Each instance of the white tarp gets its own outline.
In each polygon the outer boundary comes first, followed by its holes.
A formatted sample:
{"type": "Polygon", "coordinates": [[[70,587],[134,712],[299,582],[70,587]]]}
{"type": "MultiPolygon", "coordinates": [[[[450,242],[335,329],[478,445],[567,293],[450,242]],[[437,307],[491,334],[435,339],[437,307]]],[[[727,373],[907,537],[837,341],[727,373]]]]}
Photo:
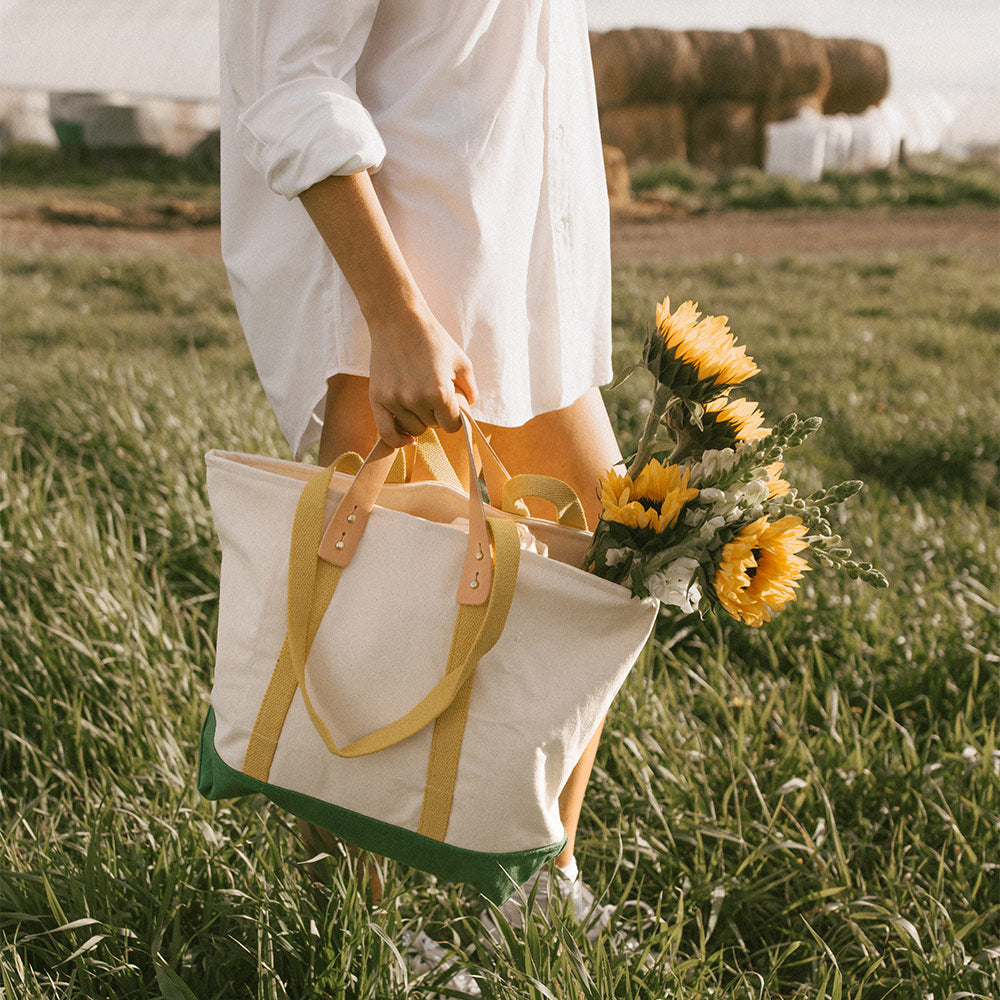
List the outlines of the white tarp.
{"type": "Polygon", "coordinates": [[[216,0],[0,0],[0,87],[47,92],[123,92],[133,95],[196,101],[217,100],[219,83],[218,30],[218,6],[216,0]]]}
{"type": "Polygon", "coordinates": [[[790,176],[804,182],[820,180],[824,166],[826,146],[826,134],[823,124],[823,117],[815,111],[803,110],[795,119],[768,124],[766,131],[765,156],[764,170],[767,174],[790,176]]]}
{"type": "Polygon", "coordinates": [[[940,94],[928,92],[889,97],[877,107],[871,107],[861,114],[823,116],[814,111],[804,109],[795,119],[767,125],[765,169],[767,173],[789,175],[804,181],[818,180],[825,170],[855,173],[894,167],[898,164],[901,151],[911,154],[935,153],[960,146],[954,138],[955,106],[940,94]]]}
{"type": "Polygon", "coordinates": [[[849,173],[861,173],[872,170],[885,169],[898,164],[902,132],[896,119],[886,115],[880,107],[870,107],[862,114],[849,116],[852,128],[852,141],[846,166],[842,169],[849,173]]]}
{"type": "Polygon", "coordinates": [[[940,151],[956,111],[954,104],[939,93],[929,91],[905,93],[890,96],[881,107],[892,109],[902,122],[902,137],[906,152],[912,154],[928,154],[940,151]]]}

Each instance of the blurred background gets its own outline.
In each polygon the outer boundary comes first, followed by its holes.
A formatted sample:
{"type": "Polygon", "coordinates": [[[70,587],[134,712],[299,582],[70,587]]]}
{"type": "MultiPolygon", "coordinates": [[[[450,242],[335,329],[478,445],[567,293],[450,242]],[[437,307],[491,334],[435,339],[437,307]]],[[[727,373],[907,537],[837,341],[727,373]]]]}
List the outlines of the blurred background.
{"type": "MultiPolygon", "coordinates": [[[[604,138],[632,168],[649,162],[676,161],[715,171],[751,166],[805,180],[818,179],[824,170],[860,171],[896,166],[901,156],[942,152],[951,157],[977,156],[1000,147],[1000,6],[987,0],[880,2],[859,0],[833,5],[793,0],[706,6],[693,0],[587,0],[604,138]]],[[[34,143],[64,150],[149,148],[213,161],[217,126],[217,4],[211,0],[1,0],[0,5],[0,136],[4,143],[34,143]]]]}

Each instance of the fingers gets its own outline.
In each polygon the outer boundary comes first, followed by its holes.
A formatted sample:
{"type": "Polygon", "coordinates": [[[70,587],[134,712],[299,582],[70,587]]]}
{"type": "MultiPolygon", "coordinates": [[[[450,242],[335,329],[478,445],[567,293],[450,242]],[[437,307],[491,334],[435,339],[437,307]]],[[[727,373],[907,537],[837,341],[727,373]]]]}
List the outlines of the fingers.
{"type": "Polygon", "coordinates": [[[447,396],[436,405],[433,412],[433,425],[441,427],[446,433],[455,433],[461,429],[460,402],[458,394],[455,387],[451,387],[451,391],[447,392],[447,396]]]}
{"type": "Polygon", "coordinates": [[[460,398],[455,385],[450,384],[437,388],[434,393],[417,400],[394,399],[372,400],[373,413],[378,433],[391,447],[401,447],[400,443],[409,444],[429,427],[441,427],[445,432],[453,433],[461,429],[460,398]]]}
{"type": "Polygon", "coordinates": [[[415,436],[398,428],[394,416],[383,406],[373,401],[372,410],[377,433],[391,448],[399,448],[413,443],[415,436]]]}
{"type": "Polygon", "coordinates": [[[451,434],[461,429],[460,393],[471,403],[476,397],[476,387],[469,359],[450,339],[447,344],[438,348],[432,364],[425,364],[411,356],[407,358],[373,354],[370,382],[370,397],[376,429],[383,440],[392,447],[400,447],[410,443],[428,427],[438,426],[451,434]]]}

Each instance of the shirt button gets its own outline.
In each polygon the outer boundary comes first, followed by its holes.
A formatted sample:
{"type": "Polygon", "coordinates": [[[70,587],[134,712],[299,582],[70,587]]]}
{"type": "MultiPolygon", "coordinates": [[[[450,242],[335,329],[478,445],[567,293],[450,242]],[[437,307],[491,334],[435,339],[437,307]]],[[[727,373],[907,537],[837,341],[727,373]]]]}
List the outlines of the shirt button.
{"type": "Polygon", "coordinates": [[[565,128],[561,123],[556,130],[557,137],[561,139],[565,136],[565,128]]]}
{"type": "Polygon", "coordinates": [[[565,232],[568,228],[568,220],[565,216],[559,219],[558,226],[558,230],[561,232],[565,232]]]}

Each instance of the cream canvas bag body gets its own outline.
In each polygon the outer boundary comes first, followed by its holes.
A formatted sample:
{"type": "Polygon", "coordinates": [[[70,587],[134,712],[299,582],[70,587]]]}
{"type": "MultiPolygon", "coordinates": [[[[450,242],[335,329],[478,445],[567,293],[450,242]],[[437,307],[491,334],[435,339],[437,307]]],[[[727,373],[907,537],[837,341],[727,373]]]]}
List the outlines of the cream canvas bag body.
{"type": "Polygon", "coordinates": [[[292,462],[213,450],[207,457],[208,493],[222,549],[217,660],[209,710],[201,740],[198,789],[211,800],[261,792],[283,808],[358,845],[450,880],[469,881],[500,903],[566,843],[556,799],[652,630],[658,605],[578,568],[591,536],[584,529],[515,514],[520,496],[541,495],[557,504],[563,520],[584,526],[580,504],[565,485],[542,477],[516,477],[504,486],[504,512],[483,505],[475,478],[464,491],[449,468],[448,482],[383,484],[396,455],[380,442],[355,476],[292,462]]]}

